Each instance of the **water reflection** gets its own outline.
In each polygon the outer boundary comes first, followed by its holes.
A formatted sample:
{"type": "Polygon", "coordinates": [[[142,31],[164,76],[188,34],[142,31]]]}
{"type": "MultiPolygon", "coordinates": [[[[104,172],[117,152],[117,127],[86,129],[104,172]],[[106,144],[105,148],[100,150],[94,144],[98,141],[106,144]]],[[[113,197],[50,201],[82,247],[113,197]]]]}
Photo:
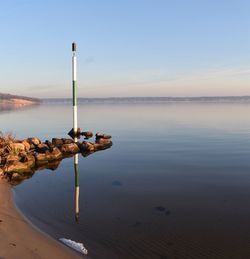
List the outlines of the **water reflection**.
{"type": "MultiPolygon", "coordinates": [[[[35,224],[55,238],[67,235],[70,239],[85,243],[93,258],[223,258],[249,258],[250,250],[249,244],[250,236],[249,216],[250,182],[249,142],[250,122],[246,115],[250,112],[250,104],[180,104],[158,105],[79,105],[79,113],[85,115],[79,117],[79,123],[96,131],[101,128],[105,132],[111,131],[116,143],[115,147],[108,152],[102,152],[86,160],[79,155],[79,175],[84,168],[84,177],[78,179],[81,187],[79,206],[80,216],[78,225],[75,221],[75,190],[73,160],[65,160],[54,174],[39,174],[15,188],[17,203],[22,210],[35,224]],[[49,187],[44,192],[44,186],[49,187]]],[[[24,126],[38,135],[52,136],[64,136],[66,131],[71,127],[71,121],[65,120],[67,116],[71,118],[71,106],[58,106],[43,106],[25,113],[30,122],[24,126]]],[[[25,121],[24,115],[16,116],[13,112],[10,117],[2,115],[1,120],[8,122],[8,127],[16,126],[18,131],[24,127],[20,121],[25,121]]]]}
{"type": "MultiPolygon", "coordinates": [[[[31,178],[38,171],[48,169],[53,171],[57,169],[59,166],[62,160],[63,159],[69,158],[74,156],[74,162],[75,178],[76,198],[76,202],[79,203],[79,173],[78,164],[79,154],[81,154],[84,158],[96,152],[111,148],[112,144],[112,140],[110,142],[104,145],[100,145],[97,149],[89,151],[85,151],[81,153],[77,154],[64,154],[63,158],[55,160],[51,161],[44,161],[44,164],[38,165],[25,171],[16,173],[7,173],[6,176],[11,185],[17,185],[21,184],[24,180],[31,178]]],[[[76,210],[78,207],[78,212],[75,214],[79,214],[79,206],[76,206],[76,210]]]]}
{"type": "Polygon", "coordinates": [[[78,159],[78,154],[75,154],[74,157],[74,163],[75,179],[75,219],[77,223],[79,219],[79,212],[80,214],[79,207],[79,193],[80,189],[79,182],[79,176],[78,159]]]}

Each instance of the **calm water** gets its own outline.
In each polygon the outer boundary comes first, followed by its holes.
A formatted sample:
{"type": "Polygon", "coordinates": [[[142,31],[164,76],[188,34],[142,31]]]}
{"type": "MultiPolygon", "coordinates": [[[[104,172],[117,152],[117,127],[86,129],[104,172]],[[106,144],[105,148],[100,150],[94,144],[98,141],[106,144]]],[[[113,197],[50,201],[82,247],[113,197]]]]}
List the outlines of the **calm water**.
{"type": "MultiPolygon", "coordinates": [[[[111,149],[96,153],[86,158],[79,156],[80,204],[80,214],[79,221],[75,222],[75,179],[73,158],[63,160],[57,170],[53,171],[48,170],[38,171],[33,177],[14,188],[16,203],[23,213],[37,226],[56,238],[65,237],[83,243],[88,250],[90,258],[174,258],[181,259],[185,258],[242,259],[250,258],[250,124],[249,118],[250,104],[204,104],[200,103],[142,104],[80,104],[79,109],[79,124],[82,129],[105,132],[112,135],[114,144],[111,149]]],[[[71,105],[49,104],[20,111],[0,113],[1,131],[13,131],[18,138],[37,136],[44,140],[54,137],[66,137],[66,133],[72,128],[71,115],[71,105]]]]}

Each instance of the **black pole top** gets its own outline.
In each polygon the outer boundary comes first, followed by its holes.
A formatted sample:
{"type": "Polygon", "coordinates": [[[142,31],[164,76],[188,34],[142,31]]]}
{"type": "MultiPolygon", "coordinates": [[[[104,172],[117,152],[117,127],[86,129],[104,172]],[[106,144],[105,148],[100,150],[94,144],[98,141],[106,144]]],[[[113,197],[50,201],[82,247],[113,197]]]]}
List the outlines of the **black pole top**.
{"type": "Polygon", "coordinates": [[[75,52],[76,50],[76,43],[74,41],[72,44],[72,51],[75,52]]]}

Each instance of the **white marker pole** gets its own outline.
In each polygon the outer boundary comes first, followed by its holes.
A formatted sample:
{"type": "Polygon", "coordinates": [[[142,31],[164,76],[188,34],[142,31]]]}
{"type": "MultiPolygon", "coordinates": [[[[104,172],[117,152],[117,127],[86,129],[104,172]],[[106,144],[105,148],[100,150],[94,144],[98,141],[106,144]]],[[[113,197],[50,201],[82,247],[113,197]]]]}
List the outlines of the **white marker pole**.
{"type": "MultiPolygon", "coordinates": [[[[77,142],[77,100],[76,89],[77,83],[76,85],[77,80],[77,76],[76,78],[77,72],[76,48],[76,44],[74,41],[72,44],[72,50],[73,54],[72,59],[72,77],[73,97],[73,124],[74,138],[74,142],[77,142]]],[[[75,154],[74,159],[75,179],[75,214],[76,220],[78,220],[79,214],[79,181],[78,162],[78,154],[75,154]]]]}
{"type": "Polygon", "coordinates": [[[75,136],[74,137],[74,142],[77,142],[77,135],[76,137],[77,131],[77,105],[76,88],[76,83],[77,79],[76,77],[77,71],[76,52],[76,44],[74,41],[72,44],[72,50],[73,54],[72,59],[72,77],[73,95],[73,128],[75,136]]]}

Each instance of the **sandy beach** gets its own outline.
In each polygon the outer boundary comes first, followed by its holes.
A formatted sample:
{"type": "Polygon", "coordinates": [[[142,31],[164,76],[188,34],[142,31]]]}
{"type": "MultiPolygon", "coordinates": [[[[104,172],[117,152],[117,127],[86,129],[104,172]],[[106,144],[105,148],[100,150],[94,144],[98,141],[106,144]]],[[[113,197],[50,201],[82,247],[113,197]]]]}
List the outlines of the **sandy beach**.
{"type": "Polygon", "coordinates": [[[11,190],[11,186],[5,181],[0,179],[0,258],[11,259],[15,259],[44,258],[48,259],[49,258],[81,258],[81,256],[77,254],[53,239],[38,231],[33,227],[27,223],[25,219],[19,213],[15,207],[13,202],[11,190]]]}

